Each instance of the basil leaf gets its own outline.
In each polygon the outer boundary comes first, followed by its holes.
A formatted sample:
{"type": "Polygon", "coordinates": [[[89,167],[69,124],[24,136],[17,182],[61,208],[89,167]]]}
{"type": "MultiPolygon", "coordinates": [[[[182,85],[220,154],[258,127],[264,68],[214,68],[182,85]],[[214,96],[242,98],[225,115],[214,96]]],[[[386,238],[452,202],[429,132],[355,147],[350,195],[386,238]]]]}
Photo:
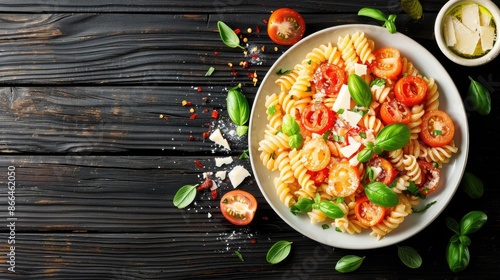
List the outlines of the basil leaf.
{"type": "Polygon", "coordinates": [[[372,101],[372,94],[369,86],[366,81],[359,76],[355,74],[350,74],[348,77],[348,81],[347,83],[349,92],[351,97],[359,107],[360,106],[368,108],[372,101]]]}
{"type": "Polygon", "coordinates": [[[401,7],[413,20],[417,20],[421,18],[423,14],[423,11],[421,3],[417,0],[401,0],[401,7]]]}
{"type": "Polygon", "coordinates": [[[209,67],[209,68],[205,74],[205,76],[211,76],[215,70],[215,68],[213,67],[209,67]]]}
{"type": "Polygon", "coordinates": [[[360,267],[365,257],[365,256],[361,257],[354,255],[346,255],[337,261],[335,268],[338,272],[345,273],[351,272],[354,271],[360,267]]]}
{"type": "Polygon", "coordinates": [[[448,228],[457,234],[460,234],[460,227],[457,221],[454,219],[450,217],[447,217],[446,220],[446,224],[448,228]]]}
{"type": "Polygon", "coordinates": [[[410,128],[404,124],[397,123],[388,125],[381,129],[375,140],[375,144],[376,148],[379,148],[383,150],[389,151],[393,151],[401,148],[405,146],[409,142],[411,133],[410,128]]]}
{"type": "Polygon", "coordinates": [[[266,258],[267,262],[271,264],[276,264],[284,260],[289,254],[291,250],[291,246],[292,242],[281,240],[282,241],[278,241],[274,244],[271,247],[267,253],[266,258]]]}
{"type": "Polygon", "coordinates": [[[399,199],[397,195],[394,191],[384,184],[380,182],[369,182],[365,187],[365,192],[368,198],[371,202],[380,206],[387,207],[391,207],[395,206],[399,203],[399,199]]]}
{"type": "Polygon", "coordinates": [[[358,16],[364,16],[372,18],[380,21],[384,21],[384,23],[387,19],[387,15],[378,9],[365,7],[366,8],[361,8],[358,12],[358,16]]]}
{"type": "Polygon", "coordinates": [[[234,252],[238,258],[242,261],[244,261],[243,255],[238,251],[237,250],[234,252]]]}
{"type": "Polygon", "coordinates": [[[290,69],[287,70],[284,70],[280,68],[276,71],[277,76],[278,75],[283,75],[288,74],[292,72],[294,71],[290,69]]]}
{"type": "Polygon", "coordinates": [[[386,83],[385,79],[379,78],[378,78],[374,80],[370,83],[370,87],[375,86],[376,86],[380,87],[385,86],[386,83]]]}
{"type": "Polygon", "coordinates": [[[307,198],[300,198],[291,208],[291,212],[295,215],[302,212],[302,213],[306,213],[311,211],[312,210],[312,206],[314,203],[315,202],[311,199],[307,198]]]}
{"type": "Polygon", "coordinates": [[[451,271],[455,272],[459,272],[464,270],[468,265],[470,260],[470,256],[469,252],[468,247],[463,244],[459,242],[449,242],[446,251],[446,257],[448,265],[451,271]]]}
{"type": "Polygon", "coordinates": [[[394,14],[390,14],[388,18],[383,25],[389,32],[389,33],[393,34],[397,32],[395,23],[396,15],[394,14]]]}
{"type": "Polygon", "coordinates": [[[466,235],[459,235],[458,238],[459,242],[466,246],[469,246],[471,243],[471,239],[466,235]]]}
{"type": "Polygon", "coordinates": [[[401,261],[407,266],[415,269],[420,267],[422,263],[422,259],[418,252],[413,248],[409,246],[398,246],[398,255],[401,261]]]}
{"type": "Polygon", "coordinates": [[[227,108],[230,119],[237,125],[237,132],[238,136],[242,136],[246,133],[249,128],[245,126],[250,116],[250,109],[248,101],[241,91],[239,91],[241,84],[229,90],[226,101],[227,103],[227,108]]]}
{"type": "Polygon", "coordinates": [[[288,143],[291,149],[297,149],[301,147],[303,143],[303,138],[301,134],[295,134],[291,136],[290,136],[288,140],[288,143]]]}
{"type": "Polygon", "coordinates": [[[235,33],[233,29],[232,29],[223,22],[222,21],[218,21],[217,23],[218,29],[220,36],[221,39],[226,46],[233,48],[240,47],[238,48],[244,49],[244,47],[240,46],[240,40],[237,34],[235,33]]]}
{"type": "Polygon", "coordinates": [[[362,163],[365,162],[366,162],[372,158],[373,154],[373,150],[368,147],[365,147],[364,149],[359,152],[357,156],[357,160],[362,163]]]}
{"type": "Polygon", "coordinates": [[[468,91],[468,96],[471,104],[473,108],[471,109],[476,109],[479,114],[484,115],[488,115],[491,110],[491,99],[490,94],[488,90],[485,86],[478,82],[473,79],[469,76],[471,82],[468,91]]]}
{"type": "Polygon", "coordinates": [[[296,134],[300,132],[300,128],[297,122],[292,115],[288,114],[287,114],[283,117],[282,124],[282,132],[289,136],[295,135],[296,134]]]}
{"type": "Polygon", "coordinates": [[[338,218],[342,218],[345,214],[341,208],[336,204],[330,201],[321,201],[319,204],[319,210],[324,213],[327,217],[334,219],[338,218]]]}
{"type": "Polygon", "coordinates": [[[460,222],[460,234],[464,235],[476,232],[478,230],[485,224],[487,220],[487,216],[484,212],[480,211],[472,211],[464,215],[464,216],[460,222]]]}
{"type": "Polygon", "coordinates": [[[197,192],[196,187],[198,185],[185,185],[179,189],[174,196],[173,201],[174,206],[175,206],[180,209],[185,207],[192,203],[195,197],[197,192]]]}
{"type": "Polygon", "coordinates": [[[471,198],[476,199],[482,197],[484,193],[484,186],[481,180],[473,174],[469,172],[465,171],[460,185],[465,193],[471,198]]]}

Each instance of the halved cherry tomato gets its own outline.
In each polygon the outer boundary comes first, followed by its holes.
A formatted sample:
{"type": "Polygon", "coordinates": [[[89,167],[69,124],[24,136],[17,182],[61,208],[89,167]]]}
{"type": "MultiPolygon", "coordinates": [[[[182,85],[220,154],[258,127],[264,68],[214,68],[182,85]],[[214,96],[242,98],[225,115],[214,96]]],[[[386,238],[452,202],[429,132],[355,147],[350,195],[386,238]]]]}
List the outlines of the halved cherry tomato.
{"type": "Polygon", "coordinates": [[[332,127],[334,123],[336,114],[332,110],[327,107],[322,103],[314,103],[307,106],[302,113],[301,118],[302,123],[305,128],[311,132],[319,134],[322,134],[332,127]]]}
{"type": "Polygon", "coordinates": [[[383,102],[380,108],[380,116],[385,125],[399,123],[406,124],[410,123],[411,119],[411,110],[405,105],[401,103],[395,99],[388,100],[390,101],[383,102]]]}
{"type": "Polygon", "coordinates": [[[374,180],[385,184],[386,185],[390,185],[395,178],[397,174],[397,172],[390,162],[388,160],[381,157],[374,157],[368,161],[367,165],[373,168],[381,168],[381,170],[378,174],[378,175],[374,180]]]}
{"type": "Polygon", "coordinates": [[[238,225],[245,225],[249,224],[252,220],[256,211],[257,207],[257,201],[253,195],[245,191],[239,190],[233,190],[228,192],[221,198],[220,203],[220,209],[223,215],[227,220],[233,224],[238,225]]]}
{"type": "Polygon", "coordinates": [[[375,58],[369,66],[372,72],[378,77],[383,78],[394,80],[399,76],[402,70],[402,61],[400,53],[398,49],[391,47],[383,47],[374,51],[375,58]]]}
{"type": "Polygon", "coordinates": [[[316,186],[320,186],[324,181],[325,183],[326,178],[328,178],[329,170],[329,168],[325,168],[323,169],[318,171],[314,171],[308,170],[307,172],[311,177],[310,179],[314,181],[314,183],[316,186]]]}
{"type": "Polygon", "coordinates": [[[420,136],[424,142],[428,145],[432,147],[440,147],[446,145],[451,142],[454,136],[455,129],[454,124],[450,116],[445,112],[437,109],[435,110],[427,111],[422,117],[421,129],[420,136]]]}
{"type": "Polygon", "coordinates": [[[288,8],[281,8],[274,11],[269,18],[267,27],[268,35],[271,39],[271,40],[277,44],[284,45],[292,45],[299,41],[303,37],[305,30],[305,22],[303,18],[299,13],[292,9],[288,8]]]}
{"type": "Polygon", "coordinates": [[[342,69],[336,65],[328,63],[323,63],[318,68],[314,74],[313,78],[313,82],[315,86],[317,91],[324,93],[328,96],[334,96],[338,94],[343,84],[346,84],[347,79],[346,72],[342,69]]]}
{"type": "Polygon", "coordinates": [[[359,171],[357,167],[351,166],[348,161],[335,162],[330,170],[328,182],[328,188],[331,194],[337,197],[346,197],[354,193],[358,188],[360,184],[360,180],[359,171]]]}
{"type": "Polygon", "coordinates": [[[418,104],[424,100],[427,94],[427,84],[422,78],[415,76],[405,76],[398,80],[394,88],[394,91],[396,99],[407,106],[412,106],[418,104]]]}
{"type": "Polygon", "coordinates": [[[355,208],[355,214],[358,220],[364,225],[369,227],[377,224],[381,222],[385,218],[386,212],[386,208],[375,204],[370,201],[366,196],[356,199],[355,208]]]}
{"type": "Polygon", "coordinates": [[[302,149],[302,157],[301,159],[307,169],[313,171],[318,171],[325,168],[330,162],[331,154],[330,150],[324,139],[320,138],[313,138],[305,143],[302,149]]]}
{"type": "Polygon", "coordinates": [[[418,163],[422,173],[422,180],[420,184],[418,186],[421,192],[426,195],[434,191],[437,187],[439,183],[440,177],[440,170],[432,165],[431,163],[424,160],[417,160],[418,163]]]}

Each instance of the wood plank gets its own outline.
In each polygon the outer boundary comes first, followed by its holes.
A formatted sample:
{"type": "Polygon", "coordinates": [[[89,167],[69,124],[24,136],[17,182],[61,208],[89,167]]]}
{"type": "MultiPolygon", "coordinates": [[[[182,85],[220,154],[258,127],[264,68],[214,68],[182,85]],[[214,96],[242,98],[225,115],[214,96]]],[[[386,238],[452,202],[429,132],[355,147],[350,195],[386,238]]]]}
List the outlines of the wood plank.
{"type": "MultiPolygon", "coordinates": [[[[251,12],[261,12],[264,8],[262,4],[258,4],[252,1],[232,0],[198,1],[194,0],[178,1],[170,1],[148,0],[139,2],[128,0],[113,0],[104,2],[96,0],[90,0],[82,2],[78,2],[69,0],[53,0],[49,1],[39,0],[21,1],[7,0],[2,2],[2,11],[9,12],[54,13],[52,12],[102,12],[153,13],[197,13],[201,11],[216,14],[221,17],[227,14],[237,13],[242,11],[251,12]]],[[[266,3],[265,7],[270,11],[282,7],[291,7],[303,13],[354,13],[364,6],[353,2],[345,1],[308,1],[307,4],[299,1],[293,2],[282,0],[278,0],[271,3],[266,3]]],[[[391,2],[380,0],[370,1],[370,5],[393,12],[401,12],[397,2],[391,2]]],[[[436,11],[445,3],[441,0],[421,0],[423,7],[426,11],[436,11]]]]}
{"type": "MultiPolygon", "coordinates": [[[[226,84],[232,82],[250,83],[246,72],[256,71],[263,75],[269,67],[288,48],[279,46],[277,51],[272,50],[275,46],[266,35],[266,26],[262,21],[269,16],[265,14],[250,14],[246,17],[232,14],[226,16],[227,23],[232,27],[244,30],[250,27],[260,26],[261,32],[248,35],[249,43],[260,48],[264,46],[267,50],[261,56],[261,60],[253,63],[249,69],[243,69],[237,78],[233,77],[227,63],[231,62],[235,65],[244,60],[248,60],[241,50],[229,48],[222,43],[217,32],[216,19],[211,15],[201,14],[0,14],[0,20],[9,24],[0,26],[0,83],[7,85],[68,85],[113,85],[120,84],[145,86],[150,85],[190,85],[198,83],[213,84],[226,84]],[[215,67],[216,71],[212,76],[204,77],[209,67],[215,67]]],[[[306,16],[307,26],[307,35],[327,27],[343,24],[356,23],[381,24],[373,20],[353,14],[343,14],[334,16],[311,14],[306,16]]],[[[401,31],[435,46],[431,33],[422,31],[433,26],[434,18],[431,13],[418,23],[413,23],[402,15],[399,27],[401,31]]]]}
{"type": "MultiPolygon", "coordinates": [[[[247,137],[241,137],[231,134],[234,129],[234,125],[229,118],[225,106],[227,88],[219,86],[204,87],[200,93],[197,87],[60,87],[0,88],[0,151],[18,153],[22,152],[37,153],[77,153],[82,155],[94,152],[140,152],[166,154],[187,152],[192,153],[209,154],[222,151],[212,141],[203,138],[205,133],[210,133],[218,127],[228,140],[234,153],[238,155],[247,148],[247,137]],[[213,109],[219,111],[219,119],[213,119],[211,115],[213,109]],[[190,101],[192,106],[182,106],[182,100],[190,101]],[[197,115],[195,119],[191,119],[191,108],[197,115]]],[[[252,86],[243,90],[251,103],[257,89],[252,86]]]]}

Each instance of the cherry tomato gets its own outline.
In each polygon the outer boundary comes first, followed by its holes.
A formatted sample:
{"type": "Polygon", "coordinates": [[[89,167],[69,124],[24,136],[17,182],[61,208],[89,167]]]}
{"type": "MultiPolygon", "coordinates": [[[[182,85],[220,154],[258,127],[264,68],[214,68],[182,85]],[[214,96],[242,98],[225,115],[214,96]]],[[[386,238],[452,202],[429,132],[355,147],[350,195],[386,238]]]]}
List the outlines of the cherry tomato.
{"type": "Polygon", "coordinates": [[[437,187],[439,183],[440,177],[440,170],[432,165],[431,163],[424,160],[419,160],[417,161],[421,169],[422,175],[422,180],[418,187],[422,193],[426,195],[434,191],[437,187]]]}
{"type": "Polygon", "coordinates": [[[427,111],[422,117],[421,129],[420,136],[423,141],[428,145],[432,147],[440,147],[448,144],[453,139],[455,130],[453,122],[451,118],[446,112],[437,109],[435,110],[427,111]]]}
{"type": "Polygon", "coordinates": [[[303,37],[305,30],[305,22],[303,18],[299,13],[292,9],[288,8],[281,8],[274,11],[269,18],[267,27],[268,35],[271,39],[271,40],[277,44],[284,45],[292,45],[299,41],[303,37]]]}
{"type": "Polygon", "coordinates": [[[405,76],[398,80],[394,88],[394,91],[396,99],[407,106],[412,106],[418,104],[423,101],[426,96],[427,92],[427,84],[422,78],[415,76],[405,76]]]}
{"type": "Polygon", "coordinates": [[[342,161],[333,164],[332,168],[330,169],[328,183],[328,188],[331,194],[337,197],[346,197],[354,193],[358,188],[360,184],[360,180],[359,171],[356,167],[350,165],[348,161],[342,161]]]}
{"type": "Polygon", "coordinates": [[[330,162],[331,154],[330,150],[328,146],[325,141],[321,138],[313,138],[305,143],[302,149],[302,157],[301,159],[307,169],[313,171],[318,171],[325,168],[330,162]]]}
{"type": "Polygon", "coordinates": [[[386,212],[386,208],[375,204],[370,201],[366,196],[356,199],[355,208],[355,214],[358,220],[364,225],[369,227],[377,224],[381,222],[385,218],[386,212]]]}
{"type": "Polygon", "coordinates": [[[336,65],[328,63],[322,63],[315,72],[313,76],[313,82],[315,86],[317,91],[324,93],[328,96],[334,96],[338,94],[343,84],[346,84],[347,78],[345,71],[336,65]]]}
{"type": "Polygon", "coordinates": [[[302,113],[301,118],[302,123],[305,128],[311,132],[319,134],[322,134],[332,127],[334,123],[335,119],[335,114],[332,110],[327,107],[322,103],[314,103],[307,106],[302,113]]]}
{"type": "Polygon", "coordinates": [[[320,186],[324,181],[325,183],[326,178],[328,178],[329,170],[328,168],[325,168],[319,171],[314,171],[308,170],[307,172],[311,177],[310,179],[314,181],[314,183],[316,186],[320,186]]]}
{"type": "Polygon", "coordinates": [[[367,165],[373,168],[381,168],[381,170],[378,175],[374,180],[385,184],[386,185],[390,185],[395,178],[397,174],[397,172],[390,162],[388,160],[381,157],[374,157],[368,161],[367,165]]]}
{"type": "Polygon", "coordinates": [[[256,211],[257,207],[257,201],[253,195],[245,191],[239,190],[233,190],[228,192],[221,198],[220,203],[220,209],[223,215],[227,220],[233,224],[238,225],[245,225],[249,224],[252,220],[256,211]]]}
{"type": "Polygon", "coordinates": [[[374,51],[375,58],[369,66],[372,72],[378,77],[388,79],[395,80],[401,72],[403,67],[400,53],[398,49],[391,47],[383,47],[374,51]]]}
{"type": "Polygon", "coordinates": [[[385,125],[399,123],[406,124],[410,123],[411,119],[411,110],[405,105],[401,103],[397,99],[393,99],[382,103],[380,110],[380,116],[385,125]]]}

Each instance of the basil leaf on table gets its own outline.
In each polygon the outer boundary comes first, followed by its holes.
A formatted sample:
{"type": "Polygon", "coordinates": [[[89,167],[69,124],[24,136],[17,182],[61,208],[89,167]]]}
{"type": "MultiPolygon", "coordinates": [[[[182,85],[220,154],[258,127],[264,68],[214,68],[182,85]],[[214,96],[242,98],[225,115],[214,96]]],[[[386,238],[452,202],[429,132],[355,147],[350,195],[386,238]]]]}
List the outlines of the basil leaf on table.
{"type": "Polygon", "coordinates": [[[462,180],[460,184],[463,190],[469,197],[474,199],[482,197],[484,193],[484,186],[482,182],[478,177],[471,173],[466,171],[463,176],[462,180]]]}
{"type": "Polygon", "coordinates": [[[365,256],[361,257],[354,255],[346,255],[337,261],[335,268],[338,272],[345,273],[351,272],[354,271],[360,267],[365,257],[365,256]]]}
{"type": "Polygon", "coordinates": [[[233,48],[239,47],[239,48],[243,49],[245,48],[240,45],[240,40],[237,34],[228,25],[221,21],[217,22],[218,29],[220,36],[221,39],[226,46],[233,48]]]}
{"type": "Polygon", "coordinates": [[[490,94],[488,90],[485,86],[478,82],[473,79],[469,76],[471,82],[468,91],[468,96],[473,107],[473,109],[476,109],[479,114],[484,115],[488,115],[491,110],[491,99],[490,94]]]}
{"type": "Polygon", "coordinates": [[[197,190],[196,189],[197,185],[185,185],[179,189],[174,196],[173,202],[176,207],[180,209],[185,207],[192,203],[196,195],[197,190]]]}
{"type": "Polygon", "coordinates": [[[472,211],[463,216],[462,220],[460,222],[460,234],[464,235],[476,232],[478,230],[485,224],[487,220],[487,216],[484,212],[480,211],[472,211]]]}
{"type": "Polygon", "coordinates": [[[358,16],[364,16],[372,18],[384,22],[383,27],[385,27],[391,34],[397,32],[395,22],[396,18],[396,14],[390,14],[388,17],[386,14],[379,10],[374,8],[364,7],[366,8],[361,8],[358,12],[358,16]]]}
{"type": "Polygon", "coordinates": [[[239,89],[242,85],[238,85],[228,91],[227,99],[226,100],[227,104],[227,108],[230,119],[238,126],[236,131],[238,136],[243,136],[248,130],[248,126],[245,125],[249,119],[250,115],[250,109],[248,101],[241,91],[239,89]]]}
{"type": "Polygon", "coordinates": [[[395,206],[399,203],[399,199],[396,193],[390,188],[383,183],[374,181],[369,183],[365,187],[365,191],[366,195],[371,202],[380,206],[387,207],[391,207],[395,206]]]}
{"type": "Polygon", "coordinates": [[[266,258],[267,262],[271,264],[276,264],[284,260],[289,254],[291,250],[291,246],[292,242],[281,240],[273,244],[267,253],[266,258]]]}
{"type": "Polygon", "coordinates": [[[398,246],[398,255],[401,261],[407,266],[415,269],[420,267],[422,263],[422,259],[418,252],[413,248],[409,246],[398,246]]]}
{"type": "Polygon", "coordinates": [[[459,272],[464,270],[468,265],[470,260],[470,256],[469,252],[468,247],[463,244],[459,242],[449,242],[446,251],[446,259],[449,267],[451,271],[455,272],[459,272]]]}
{"type": "Polygon", "coordinates": [[[350,74],[348,77],[348,81],[347,83],[349,92],[351,97],[357,105],[362,107],[369,108],[372,101],[372,95],[371,90],[367,82],[359,76],[355,74],[350,74]]]}

